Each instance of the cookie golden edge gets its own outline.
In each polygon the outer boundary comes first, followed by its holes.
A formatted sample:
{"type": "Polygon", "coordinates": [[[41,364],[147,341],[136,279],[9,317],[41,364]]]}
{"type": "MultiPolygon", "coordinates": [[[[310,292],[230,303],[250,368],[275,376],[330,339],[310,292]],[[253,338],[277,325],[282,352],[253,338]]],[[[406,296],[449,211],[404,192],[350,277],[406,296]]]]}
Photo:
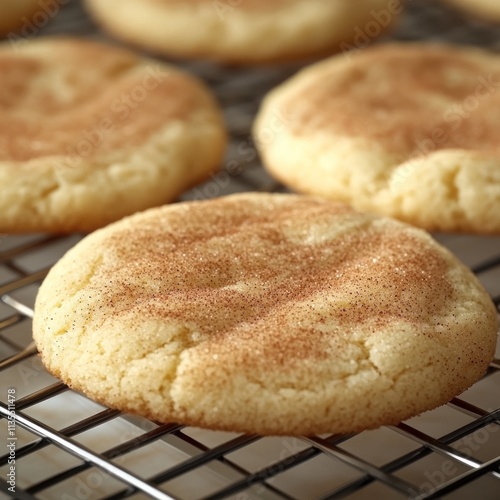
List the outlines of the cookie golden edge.
{"type": "MultiPolygon", "coordinates": [[[[100,253],[111,236],[125,227],[142,227],[148,220],[165,220],[172,214],[182,216],[184,209],[198,205],[200,209],[209,209],[211,201],[183,203],[151,210],[127,218],[95,232],[67,253],[49,273],[37,296],[34,321],[34,335],[44,364],[50,372],[71,387],[108,406],[163,422],[173,422],[216,430],[277,435],[303,435],[356,432],[397,423],[446,403],[477,381],[485,372],[493,356],[497,340],[498,321],[495,307],[475,276],[449,253],[422,231],[392,220],[382,221],[397,230],[410,233],[449,264],[448,275],[456,288],[458,300],[452,304],[449,313],[458,328],[437,343],[422,335],[415,341],[415,332],[406,324],[395,324],[386,328],[381,338],[364,348],[370,366],[335,382],[328,391],[329,380],[312,379],[307,389],[294,391],[293,387],[276,387],[272,380],[263,385],[254,381],[245,370],[238,375],[238,368],[210,364],[198,368],[198,375],[186,383],[191,392],[180,396],[184,403],[173,410],[174,382],[180,377],[192,376],[187,363],[189,347],[184,326],[174,335],[172,358],[162,354],[155,344],[160,325],[146,322],[135,327],[121,323],[107,325],[100,333],[102,339],[113,338],[116,352],[107,358],[103,346],[96,345],[92,352],[78,353],[78,345],[56,345],[71,328],[81,329],[79,335],[86,335],[86,315],[75,318],[74,312],[85,299],[85,285],[100,264],[100,253]],[[134,358],[138,351],[147,353],[148,361],[140,371],[132,362],[110,370],[109,366],[122,356],[121,349],[134,358]],[[148,330],[157,334],[145,337],[151,346],[137,345],[129,336],[135,332],[148,330]],[[394,358],[399,372],[394,380],[379,371],[392,369],[394,358]],[[144,384],[132,389],[126,385],[142,379],[144,384]],[[95,374],[89,363],[103,365],[95,374]],[[77,370],[75,365],[82,355],[86,360],[77,370]],[[165,371],[171,371],[172,381],[165,377],[165,371]],[[415,358],[406,366],[402,359],[415,358]],[[61,324],[54,332],[54,319],[61,324]],[[219,390],[210,391],[211,381],[219,390]],[[104,382],[106,391],[99,387],[104,382]]],[[[273,201],[266,195],[246,194],[227,197],[222,203],[272,203],[279,198],[293,200],[294,195],[272,195],[273,201]]],[[[307,378],[307,362],[304,366],[307,378]]]]}
{"type": "Polygon", "coordinates": [[[393,28],[404,8],[405,0],[363,0],[363,5],[323,0],[293,0],[273,8],[260,11],[258,6],[249,10],[245,6],[245,2],[233,6],[223,0],[219,2],[204,0],[193,6],[182,6],[181,2],[150,2],[146,5],[138,0],[130,0],[126,3],[115,0],[105,3],[95,0],[86,0],[87,10],[109,33],[134,45],[176,58],[205,58],[236,65],[247,65],[289,62],[311,58],[321,58],[341,51],[345,45],[354,43],[360,35],[365,43],[369,43],[393,28]],[[373,34],[364,33],[369,23],[373,34]]]}
{"type": "MultiPolygon", "coordinates": [[[[358,54],[354,51],[348,59],[338,55],[307,66],[282,84],[274,88],[264,97],[252,127],[252,134],[264,166],[274,178],[299,193],[320,196],[348,203],[356,209],[394,218],[432,232],[486,235],[500,235],[500,220],[498,208],[500,201],[500,156],[494,152],[460,149],[440,149],[401,161],[374,141],[360,135],[356,137],[333,136],[326,133],[294,134],[288,125],[295,120],[293,113],[285,104],[291,92],[295,93],[319,78],[325,70],[347,67],[358,54]],[[377,187],[382,178],[382,187],[377,187]]],[[[439,43],[399,43],[391,42],[366,49],[366,54],[379,48],[387,47],[429,50],[438,49],[461,51],[465,57],[478,58],[487,62],[496,56],[488,51],[473,47],[460,47],[439,43]]]]}
{"type": "MultiPolygon", "coordinates": [[[[0,182],[2,193],[0,200],[0,231],[10,234],[33,232],[46,232],[60,234],[79,232],[89,232],[135,212],[174,201],[182,193],[206,180],[220,169],[227,145],[228,136],[221,109],[212,92],[199,78],[169,64],[140,56],[131,51],[106,44],[73,37],[45,37],[24,43],[17,53],[12,53],[8,42],[0,43],[0,58],[4,54],[11,58],[45,57],[52,43],[54,50],[65,50],[70,45],[75,52],[89,50],[116,51],[131,57],[138,70],[146,72],[153,67],[166,74],[183,75],[190,82],[186,91],[198,96],[203,103],[199,108],[182,117],[167,121],[135,148],[100,153],[98,146],[90,156],[78,155],[75,165],[75,153],[43,156],[24,161],[0,160],[0,182]]],[[[39,115],[38,121],[43,123],[44,117],[39,115]]],[[[54,93],[58,90],[54,81],[54,93]]]]}

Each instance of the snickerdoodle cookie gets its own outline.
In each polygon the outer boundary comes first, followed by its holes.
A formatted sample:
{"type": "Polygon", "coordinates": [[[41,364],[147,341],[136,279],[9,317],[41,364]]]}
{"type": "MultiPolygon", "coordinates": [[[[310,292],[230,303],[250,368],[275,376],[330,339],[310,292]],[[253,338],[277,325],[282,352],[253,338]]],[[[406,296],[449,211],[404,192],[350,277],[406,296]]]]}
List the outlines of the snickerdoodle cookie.
{"type": "Polygon", "coordinates": [[[377,37],[392,25],[402,11],[404,0],[272,0],[106,0],[86,0],[89,10],[97,20],[116,36],[141,46],[169,55],[179,57],[204,57],[237,63],[253,63],[310,57],[338,51],[353,43],[364,44],[377,37]]]}
{"type": "Polygon", "coordinates": [[[387,218],[358,214],[344,204],[305,196],[250,193],[198,202],[187,202],[151,209],[96,231],[74,247],[52,269],[39,291],[35,308],[34,336],[46,368],[72,387],[107,405],[158,420],[224,430],[266,434],[301,434],[351,432],[397,422],[444,403],[467,388],[484,374],[496,348],[497,326],[495,307],[473,274],[423,231],[387,218]]]}
{"type": "MultiPolygon", "coordinates": [[[[23,28],[23,26],[28,25],[32,26],[32,16],[39,12],[43,18],[44,24],[48,19],[49,15],[44,8],[44,4],[39,0],[10,0],[0,2],[0,37],[8,35],[23,28]]],[[[60,7],[59,2],[54,0],[56,9],[60,7]]]]}
{"type": "Polygon", "coordinates": [[[171,201],[184,190],[209,176],[218,166],[223,155],[226,138],[221,112],[208,89],[195,78],[171,66],[140,57],[129,51],[85,40],[49,38],[25,43],[14,53],[6,42],[0,49],[0,69],[2,76],[0,91],[0,232],[43,231],[56,232],[89,231],[137,211],[171,201]]]}
{"type": "Polygon", "coordinates": [[[309,67],[271,92],[264,102],[254,127],[255,137],[265,165],[279,179],[294,189],[348,202],[356,208],[395,217],[429,230],[500,233],[500,63],[500,56],[479,49],[433,44],[383,44],[349,56],[338,56],[309,67]]]}

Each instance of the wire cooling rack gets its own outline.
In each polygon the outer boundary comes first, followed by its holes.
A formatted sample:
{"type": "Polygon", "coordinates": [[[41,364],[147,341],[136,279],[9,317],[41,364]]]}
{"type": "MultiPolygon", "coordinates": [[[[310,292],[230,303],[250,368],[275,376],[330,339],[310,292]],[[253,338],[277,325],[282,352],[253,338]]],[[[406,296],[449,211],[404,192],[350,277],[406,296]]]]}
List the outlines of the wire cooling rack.
{"type": "MultiPolygon", "coordinates": [[[[270,438],[205,431],[173,424],[163,425],[106,408],[65,387],[44,370],[31,343],[32,309],[38,286],[52,264],[82,236],[56,237],[41,235],[18,237],[0,235],[0,360],[0,443],[0,498],[77,500],[130,498],[181,499],[329,499],[349,497],[355,499],[441,498],[468,499],[474,495],[484,499],[500,499],[500,363],[493,362],[487,375],[463,395],[440,408],[398,425],[354,435],[289,438],[270,438]]],[[[263,93],[299,69],[297,65],[247,69],[223,68],[207,62],[185,63],[186,68],[204,78],[216,92],[224,108],[232,139],[224,170],[204,184],[184,195],[183,199],[207,198],[240,191],[257,190],[277,191],[283,189],[262,170],[248,131],[263,93]]],[[[444,39],[457,43],[470,43],[495,49],[500,48],[500,29],[470,19],[433,1],[409,2],[408,10],[393,37],[400,39],[444,39]]],[[[499,307],[500,299],[500,239],[435,235],[475,271],[499,307]]],[[[38,25],[24,33],[26,37],[63,33],[104,38],[76,1],[66,1],[63,10],[38,16],[38,25]]],[[[10,39],[11,44],[23,43],[23,37],[10,39]]],[[[41,6],[52,3],[40,1],[41,6]]]]}

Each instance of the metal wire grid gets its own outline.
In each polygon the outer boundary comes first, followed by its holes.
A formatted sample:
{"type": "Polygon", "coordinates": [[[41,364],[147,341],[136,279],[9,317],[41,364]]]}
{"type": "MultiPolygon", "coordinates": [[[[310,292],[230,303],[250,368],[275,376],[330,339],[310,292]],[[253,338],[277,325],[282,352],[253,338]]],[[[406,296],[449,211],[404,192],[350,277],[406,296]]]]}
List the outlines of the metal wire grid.
{"type": "MultiPolygon", "coordinates": [[[[372,498],[470,498],[472,491],[480,492],[481,498],[498,498],[500,494],[500,434],[496,434],[500,425],[500,361],[493,362],[486,377],[461,398],[454,399],[449,405],[407,422],[358,435],[291,438],[270,438],[207,432],[172,424],[162,425],[102,407],[73,392],[44,372],[30,343],[32,308],[37,287],[51,266],[79,237],[62,238],[36,235],[22,238],[0,237],[0,355],[6,359],[0,365],[2,432],[7,437],[9,409],[6,394],[14,379],[18,382],[15,405],[17,486],[15,494],[10,492],[7,480],[9,450],[4,447],[0,462],[0,490],[8,496],[22,499],[125,498],[289,499],[372,498]]],[[[262,94],[295,71],[297,66],[251,70],[221,68],[209,63],[190,63],[185,66],[207,80],[221,100],[231,131],[232,140],[226,164],[226,175],[221,174],[182,197],[186,199],[207,197],[245,190],[278,190],[283,189],[262,171],[248,132],[262,94]]],[[[433,2],[412,2],[396,36],[400,39],[442,38],[459,43],[467,42],[498,48],[500,31],[466,19],[451,10],[435,6],[433,2]]],[[[500,301],[500,271],[499,240],[445,238],[445,242],[470,264],[491,292],[498,308],[500,301]]],[[[72,0],[41,34],[66,32],[101,37],[78,3],[72,0]]]]}
{"type": "MultiPolygon", "coordinates": [[[[79,463],[62,469],[32,484],[27,477],[22,480],[30,485],[16,488],[15,498],[64,498],[50,495],[50,489],[64,481],[80,477],[82,473],[96,467],[121,481],[106,496],[90,496],[86,498],[140,498],[136,493],[141,492],[149,498],[167,499],[174,497],[166,493],[169,481],[182,477],[216,461],[221,462],[239,477],[229,481],[227,485],[201,497],[210,499],[227,498],[300,498],[273,484],[273,478],[293,473],[304,463],[321,454],[329,458],[332,472],[342,464],[360,472],[356,478],[329,490],[317,498],[340,498],[357,492],[375,482],[385,485],[404,496],[412,498],[438,498],[484,476],[500,480],[500,455],[482,459],[453,444],[472,436],[474,443],[481,445],[488,441],[492,449],[499,449],[500,437],[494,433],[500,424],[500,406],[493,410],[486,410],[459,398],[453,400],[448,407],[472,418],[467,423],[437,438],[406,422],[388,429],[401,435],[417,445],[414,449],[380,465],[376,465],[361,454],[351,453],[346,445],[354,436],[303,437],[297,440],[305,447],[283,458],[251,471],[243,467],[238,459],[232,459],[231,455],[257,442],[269,439],[256,436],[226,436],[219,445],[207,446],[187,433],[187,428],[173,424],[161,425],[129,417],[113,410],[98,408],[89,416],[58,430],[45,422],[30,415],[29,409],[69,391],[63,384],[56,382],[45,385],[38,391],[30,392],[31,387],[25,387],[26,395],[17,400],[15,408],[18,426],[30,431],[16,450],[16,459],[21,476],[23,459],[30,456],[34,457],[51,444],[80,459],[79,463]],[[178,442],[169,440],[173,436],[196,450],[191,456],[166,469],[151,475],[140,475],[118,464],[119,459],[160,439],[177,447],[178,442]],[[99,452],[83,445],[76,438],[92,429],[102,426],[117,419],[129,419],[140,431],[136,436],[99,452]],[[464,470],[433,484],[430,489],[425,482],[414,484],[397,473],[433,454],[463,466],[464,470]],[[474,438],[481,429],[487,437],[474,438]]],[[[31,303],[15,298],[29,286],[39,283],[49,269],[27,272],[17,262],[28,253],[35,253],[50,245],[60,243],[59,238],[41,238],[22,243],[0,254],[0,262],[3,268],[19,276],[0,285],[0,296],[6,308],[1,317],[0,328],[1,341],[17,351],[21,348],[10,334],[9,330],[19,324],[28,329],[32,314],[31,303]]],[[[34,349],[29,348],[1,362],[0,369],[3,375],[36,355],[34,349]]],[[[500,258],[494,258],[477,266],[475,270],[479,275],[500,270],[500,258]]],[[[496,376],[497,388],[500,381],[500,361],[492,363],[487,379],[496,376]]],[[[442,466],[423,476],[441,479],[445,476],[442,466]]],[[[6,418],[9,413],[8,406],[4,401],[0,406],[0,413],[6,418]]],[[[0,466],[5,466],[9,457],[8,453],[0,457],[0,466]]],[[[8,485],[3,475],[0,488],[7,493],[8,485]]],[[[500,297],[496,297],[494,302],[499,306],[500,297]]],[[[67,498],[80,498],[68,494],[67,498]]]]}

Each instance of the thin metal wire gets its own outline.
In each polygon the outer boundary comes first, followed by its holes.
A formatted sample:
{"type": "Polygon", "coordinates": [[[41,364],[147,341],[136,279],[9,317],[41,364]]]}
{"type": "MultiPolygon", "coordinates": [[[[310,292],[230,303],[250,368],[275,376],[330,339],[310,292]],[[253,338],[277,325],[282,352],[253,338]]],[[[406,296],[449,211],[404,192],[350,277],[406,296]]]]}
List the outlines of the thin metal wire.
{"type": "Polygon", "coordinates": [[[500,266],[500,256],[497,256],[484,262],[472,268],[473,272],[478,275],[500,266]]]}
{"type": "Polygon", "coordinates": [[[471,469],[456,477],[447,481],[441,485],[436,486],[432,491],[426,494],[424,493],[413,498],[417,500],[435,499],[440,498],[445,494],[449,493],[470,482],[488,473],[499,470],[500,466],[500,457],[496,457],[496,458],[482,464],[480,468],[471,469]]]}
{"type": "Polygon", "coordinates": [[[0,286],[0,296],[6,295],[16,290],[26,287],[26,286],[41,282],[45,277],[49,270],[49,268],[44,268],[46,269],[41,270],[17,280],[14,280],[4,285],[0,286]]]}
{"type": "Polygon", "coordinates": [[[26,319],[23,315],[16,314],[14,315],[9,317],[5,319],[0,321],[0,331],[4,329],[6,329],[26,319]]]}
{"type": "MultiPolygon", "coordinates": [[[[440,438],[439,441],[444,444],[450,444],[463,438],[480,428],[493,423],[498,422],[500,409],[494,412],[488,413],[474,421],[440,438]]],[[[417,461],[424,458],[432,453],[430,448],[423,446],[421,448],[411,451],[380,467],[381,470],[387,473],[392,473],[417,461]]],[[[343,498],[348,495],[373,482],[375,478],[366,473],[366,475],[330,492],[319,500],[327,500],[343,498]]]]}
{"type": "MultiPolygon", "coordinates": [[[[168,424],[152,430],[147,433],[119,445],[101,453],[102,457],[110,460],[118,457],[147,445],[168,434],[170,434],[182,428],[182,426],[175,424],[168,424]]],[[[43,481],[32,486],[26,490],[30,493],[35,493],[46,489],[78,474],[97,464],[86,462],[48,478],[43,481]]],[[[85,429],[78,427],[78,433],[83,432],[85,429]]],[[[60,433],[68,436],[72,434],[62,431],[60,433]]],[[[137,492],[137,486],[131,490],[137,492]]],[[[154,483],[150,478],[147,482],[154,483]]],[[[115,418],[117,414],[112,417],[115,418]]]]}
{"type": "MultiPolygon", "coordinates": [[[[70,437],[82,433],[98,425],[100,425],[117,417],[120,413],[119,411],[108,409],[106,409],[101,412],[59,431],[63,436],[70,437]]],[[[50,442],[43,438],[39,438],[34,441],[16,449],[16,459],[19,459],[29,454],[34,453],[50,445],[50,442]]],[[[6,464],[10,454],[6,454],[0,458],[0,466],[6,464]]]]}
{"type": "Polygon", "coordinates": [[[8,368],[27,358],[31,357],[37,353],[37,349],[35,344],[36,343],[32,342],[21,351],[0,362],[0,370],[8,368]]]}
{"type": "Polygon", "coordinates": [[[50,244],[55,243],[64,239],[63,237],[57,236],[49,236],[25,244],[17,245],[13,248],[9,250],[4,251],[0,253],[0,264],[7,263],[20,256],[25,255],[30,252],[42,249],[46,247],[50,244]]]}
{"type": "Polygon", "coordinates": [[[303,440],[318,448],[326,454],[344,463],[353,467],[386,484],[392,488],[406,495],[410,496],[414,493],[415,489],[413,485],[395,476],[394,476],[362,459],[346,451],[341,449],[325,440],[318,437],[314,437],[308,438],[304,437],[303,440]]]}
{"type": "Polygon", "coordinates": [[[23,489],[16,486],[14,496],[9,489],[9,486],[6,481],[2,479],[0,482],[0,492],[1,492],[18,500],[38,500],[34,496],[30,494],[23,489]]]}
{"type": "Polygon", "coordinates": [[[500,370],[500,361],[499,359],[495,359],[490,365],[492,369],[493,368],[497,370],[500,370]]]}
{"type": "MultiPolygon", "coordinates": [[[[155,484],[160,484],[204,465],[213,460],[219,459],[224,455],[233,452],[258,440],[259,436],[247,435],[249,436],[241,436],[228,442],[211,449],[208,449],[202,453],[184,461],[166,471],[151,477],[149,481],[155,484]]],[[[133,489],[128,489],[117,493],[109,498],[126,498],[136,491],[133,489]]]]}
{"type": "MultiPolygon", "coordinates": [[[[11,348],[15,350],[19,350],[19,345],[12,339],[1,334],[2,330],[21,323],[28,319],[22,315],[16,314],[0,321],[0,340],[11,348]]],[[[6,368],[15,362],[15,360],[9,360],[9,358],[5,360],[0,362],[0,370],[6,368]]],[[[30,355],[26,352],[26,356],[21,356],[23,359],[30,355]]],[[[19,355],[20,353],[15,354],[19,355]]],[[[25,350],[28,351],[28,349],[25,350]]]]}
{"type": "Polygon", "coordinates": [[[29,407],[47,400],[64,392],[70,389],[66,385],[61,382],[56,382],[56,383],[34,392],[27,396],[23,398],[16,401],[16,409],[19,410],[29,407]]]}
{"type": "MultiPolygon", "coordinates": [[[[91,463],[119,480],[125,481],[136,488],[140,491],[150,495],[151,498],[159,500],[175,500],[173,498],[124,468],[114,463],[84,446],[63,435],[63,434],[34,419],[16,411],[15,420],[17,424],[44,438],[64,450],[78,458],[91,463]]],[[[7,418],[10,413],[6,404],[0,402],[0,414],[7,418]]]]}
{"type": "MultiPolygon", "coordinates": [[[[446,444],[442,443],[438,440],[433,438],[418,430],[404,423],[400,423],[398,426],[391,426],[395,431],[413,440],[439,454],[457,461],[467,466],[476,469],[480,469],[485,464],[477,460],[473,459],[464,453],[446,444]]],[[[500,473],[492,472],[493,476],[500,479],[500,473]]]]}
{"type": "MultiPolygon", "coordinates": [[[[261,484],[277,475],[285,472],[290,469],[299,465],[321,454],[320,449],[313,447],[309,447],[282,460],[275,462],[268,466],[253,473],[249,474],[243,479],[234,483],[222,490],[206,498],[206,500],[219,500],[235,494],[250,487],[255,484],[261,484]]],[[[344,436],[332,436],[325,440],[330,443],[339,444],[353,436],[346,435],[344,436]]]]}
{"type": "Polygon", "coordinates": [[[8,295],[3,295],[0,299],[7,305],[11,307],[17,311],[22,315],[28,318],[33,319],[34,311],[32,308],[27,306],[21,302],[15,299],[8,295]]]}
{"type": "MultiPolygon", "coordinates": [[[[447,404],[449,406],[461,412],[474,418],[481,417],[488,417],[497,413],[495,412],[489,412],[470,403],[458,398],[455,398],[447,404]]],[[[498,419],[488,423],[500,425],[500,421],[498,419]]]]}

